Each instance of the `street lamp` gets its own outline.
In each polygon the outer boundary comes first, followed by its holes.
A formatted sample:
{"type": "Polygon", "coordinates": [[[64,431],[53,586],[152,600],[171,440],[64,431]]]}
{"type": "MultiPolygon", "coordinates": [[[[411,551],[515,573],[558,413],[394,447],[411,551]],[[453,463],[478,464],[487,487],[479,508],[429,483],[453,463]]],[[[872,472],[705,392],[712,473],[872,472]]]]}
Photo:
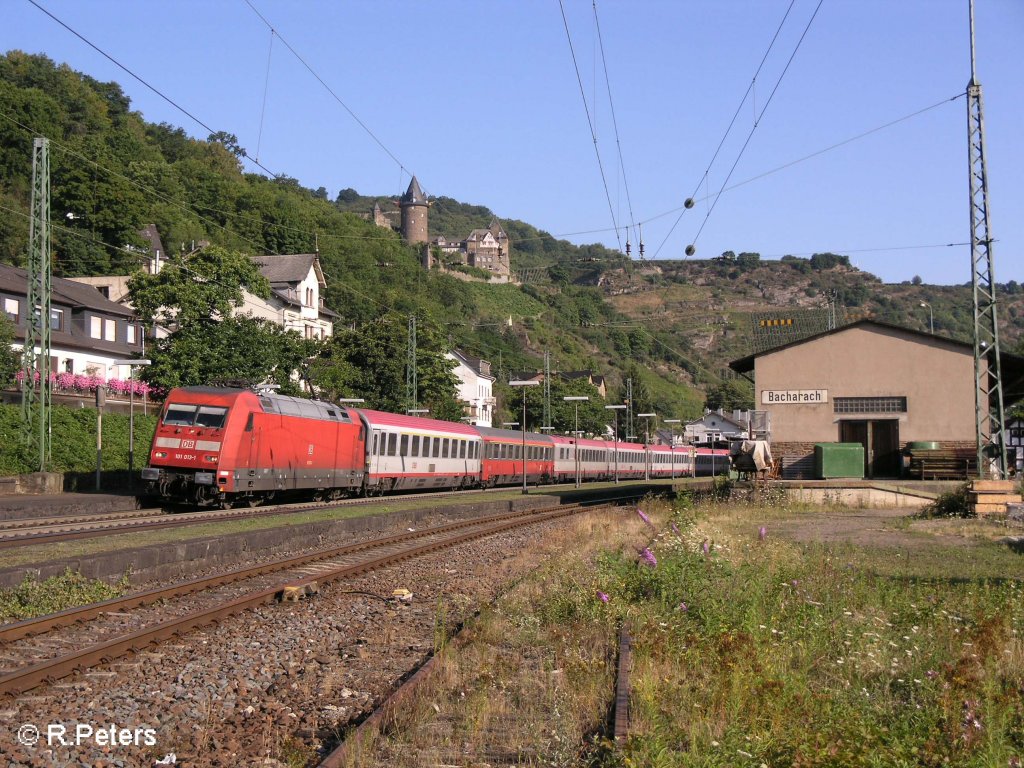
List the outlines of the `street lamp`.
{"type": "Polygon", "coordinates": [[[664,419],[663,423],[670,425],[670,444],[671,466],[670,478],[674,480],[674,425],[681,423],[681,419],[664,419]]]}
{"type": "Polygon", "coordinates": [[[564,396],[563,401],[574,403],[574,415],[576,443],[574,446],[575,462],[575,487],[579,488],[581,484],[580,471],[580,461],[578,444],[579,440],[578,413],[578,403],[584,401],[589,401],[589,396],[564,396]]]}
{"type": "Polygon", "coordinates": [[[509,382],[509,387],[521,387],[523,392],[522,409],[522,451],[523,473],[523,483],[522,494],[528,494],[527,480],[526,451],[526,387],[539,386],[541,382],[534,380],[514,380],[509,382]]]}
{"type": "Polygon", "coordinates": [[[617,432],[617,415],[619,410],[624,410],[628,407],[624,405],[606,405],[604,409],[613,410],[615,416],[613,437],[614,441],[614,460],[615,464],[614,481],[617,485],[619,483],[618,470],[617,432]]]}
{"type": "Polygon", "coordinates": [[[930,333],[934,336],[934,324],[932,304],[921,300],[920,305],[921,308],[927,307],[929,312],[929,319],[930,333]]]}
{"type": "Polygon", "coordinates": [[[134,380],[136,367],[152,365],[152,361],[148,359],[128,359],[124,360],[114,360],[113,365],[128,365],[130,370],[129,379],[130,413],[129,424],[129,448],[128,452],[129,470],[129,488],[134,489],[134,380]]]}
{"type": "Polygon", "coordinates": [[[429,409],[410,409],[406,410],[406,415],[415,415],[413,416],[427,414],[430,412],[429,409]]]}
{"type": "Polygon", "coordinates": [[[350,404],[360,404],[365,403],[365,399],[361,398],[339,398],[338,403],[343,405],[350,404]]]}
{"type": "Polygon", "coordinates": [[[650,440],[650,418],[656,418],[656,414],[652,412],[650,413],[639,413],[637,416],[645,419],[645,480],[650,481],[650,450],[649,446],[650,440]]]}

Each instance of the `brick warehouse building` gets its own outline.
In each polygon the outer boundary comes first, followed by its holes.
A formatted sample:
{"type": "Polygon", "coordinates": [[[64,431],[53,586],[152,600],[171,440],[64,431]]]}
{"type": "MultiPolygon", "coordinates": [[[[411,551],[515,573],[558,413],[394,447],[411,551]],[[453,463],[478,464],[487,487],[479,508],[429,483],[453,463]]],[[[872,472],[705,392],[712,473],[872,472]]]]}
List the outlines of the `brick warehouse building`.
{"type": "MultiPolygon", "coordinates": [[[[936,441],[945,447],[974,448],[976,442],[974,358],[971,344],[872,320],[862,320],[733,361],[729,367],[743,375],[753,374],[756,407],[770,411],[772,454],[782,460],[783,478],[812,478],[814,444],[821,442],[859,442],[865,446],[865,472],[867,477],[899,477],[901,462],[900,452],[910,441],[936,441]]],[[[1024,395],[1024,359],[1006,354],[1001,356],[1006,409],[1024,395]]]]}

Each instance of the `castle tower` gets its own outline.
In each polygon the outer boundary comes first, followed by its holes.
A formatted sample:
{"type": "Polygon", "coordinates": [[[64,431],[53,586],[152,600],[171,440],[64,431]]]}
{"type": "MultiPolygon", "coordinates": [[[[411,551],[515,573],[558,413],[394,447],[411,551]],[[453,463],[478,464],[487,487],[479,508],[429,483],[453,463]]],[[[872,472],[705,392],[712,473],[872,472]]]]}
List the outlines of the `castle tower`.
{"type": "Polygon", "coordinates": [[[400,199],[401,217],[401,233],[404,240],[409,244],[424,243],[428,242],[428,203],[414,175],[407,191],[400,199]]]}

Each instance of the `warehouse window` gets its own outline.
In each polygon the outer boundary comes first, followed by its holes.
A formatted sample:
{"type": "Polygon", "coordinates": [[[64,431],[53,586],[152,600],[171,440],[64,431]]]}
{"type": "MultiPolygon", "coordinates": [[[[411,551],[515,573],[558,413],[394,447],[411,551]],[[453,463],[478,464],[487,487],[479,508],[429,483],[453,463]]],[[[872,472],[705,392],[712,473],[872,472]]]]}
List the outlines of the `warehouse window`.
{"type": "Polygon", "coordinates": [[[872,413],[907,413],[907,398],[903,396],[886,396],[884,397],[838,397],[833,400],[835,413],[849,414],[872,413]]]}

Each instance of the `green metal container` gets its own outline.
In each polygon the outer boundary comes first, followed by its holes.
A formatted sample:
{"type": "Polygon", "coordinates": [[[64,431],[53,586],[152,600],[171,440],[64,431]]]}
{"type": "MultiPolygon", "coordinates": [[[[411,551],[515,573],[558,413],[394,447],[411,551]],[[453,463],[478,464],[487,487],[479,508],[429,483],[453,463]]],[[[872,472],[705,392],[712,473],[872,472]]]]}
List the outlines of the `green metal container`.
{"type": "Polygon", "coordinates": [[[815,475],[818,479],[845,478],[864,479],[864,446],[859,443],[817,443],[814,451],[815,463],[815,475]]]}

